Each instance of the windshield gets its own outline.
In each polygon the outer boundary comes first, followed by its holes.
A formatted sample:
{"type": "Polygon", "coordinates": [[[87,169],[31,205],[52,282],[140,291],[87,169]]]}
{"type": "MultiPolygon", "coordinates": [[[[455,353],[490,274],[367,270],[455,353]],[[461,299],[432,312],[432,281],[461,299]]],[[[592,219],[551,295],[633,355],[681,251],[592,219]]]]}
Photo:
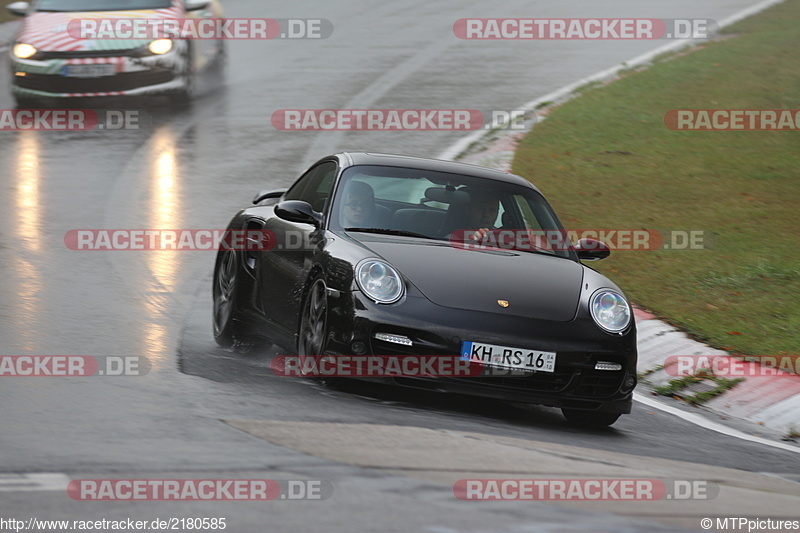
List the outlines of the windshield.
{"type": "Polygon", "coordinates": [[[172,7],[172,0],[39,0],[34,7],[35,11],[60,12],[104,11],[127,10],[147,10],[168,8],[172,7]]]}
{"type": "Polygon", "coordinates": [[[571,258],[571,245],[553,245],[552,233],[561,238],[566,234],[545,199],[533,189],[499,181],[455,174],[382,166],[356,166],[345,170],[337,187],[330,217],[330,229],[417,237],[442,241],[472,248],[500,248],[544,253],[571,258]]]}

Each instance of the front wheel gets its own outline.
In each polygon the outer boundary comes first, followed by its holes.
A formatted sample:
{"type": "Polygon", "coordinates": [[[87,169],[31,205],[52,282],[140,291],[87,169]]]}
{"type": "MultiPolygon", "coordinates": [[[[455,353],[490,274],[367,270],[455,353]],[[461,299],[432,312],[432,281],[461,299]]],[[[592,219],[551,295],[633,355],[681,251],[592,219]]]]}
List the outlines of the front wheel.
{"type": "Polygon", "coordinates": [[[189,107],[195,92],[195,75],[193,63],[193,54],[190,46],[187,46],[185,53],[181,54],[181,65],[179,75],[184,81],[184,86],[176,92],[168,94],[168,97],[173,105],[181,109],[189,107]]]}
{"type": "Polygon", "coordinates": [[[327,289],[323,278],[316,278],[310,285],[303,307],[298,334],[297,351],[304,374],[309,375],[309,368],[315,368],[324,352],[327,342],[327,289]]]}
{"type": "Polygon", "coordinates": [[[590,427],[597,428],[608,427],[614,424],[621,415],[617,413],[600,412],[569,409],[563,408],[562,412],[564,416],[571,424],[582,427],[590,427]]]}
{"type": "Polygon", "coordinates": [[[237,311],[238,267],[237,258],[235,252],[231,250],[219,251],[214,273],[213,290],[213,330],[215,341],[224,348],[231,348],[236,340],[235,324],[237,311]]]}
{"type": "Polygon", "coordinates": [[[41,107],[41,103],[38,99],[22,96],[14,95],[14,99],[15,103],[17,109],[35,109],[41,107]]]}

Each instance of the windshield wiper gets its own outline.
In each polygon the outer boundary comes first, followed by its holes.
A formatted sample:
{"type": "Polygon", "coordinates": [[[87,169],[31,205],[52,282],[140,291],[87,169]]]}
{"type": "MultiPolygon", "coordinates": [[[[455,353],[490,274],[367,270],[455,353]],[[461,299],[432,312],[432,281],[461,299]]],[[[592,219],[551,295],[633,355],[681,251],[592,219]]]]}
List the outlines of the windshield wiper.
{"type": "Polygon", "coordinates": [[[437,240],[436,238],[431,236],[409,231],[383,228],[368,228],[353,227],[349,228],[345,228],[345,231],[362,232],[366,233],[383,234],[391,235],[412,237],[437,240]]]}

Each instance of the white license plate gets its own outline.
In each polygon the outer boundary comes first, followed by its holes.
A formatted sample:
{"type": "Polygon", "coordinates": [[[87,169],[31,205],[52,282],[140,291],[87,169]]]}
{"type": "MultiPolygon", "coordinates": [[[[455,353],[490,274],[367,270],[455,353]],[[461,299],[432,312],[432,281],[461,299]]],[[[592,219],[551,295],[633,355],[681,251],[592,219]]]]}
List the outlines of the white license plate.
{"type": "Polygon", "coordinates": [[[557,353],[553,352],[546,352],[528,349],[488,344],[467,341],[462,343],[461,359],[478,362],[491,366],[539,372],[554,372],[557,353]]]}
{"type": "Polygon", "coordinates": [[[87,78],[109,76],[116,74],[116,66],[112,64],[96,64],[94,65],[66,65],[63,71],[63,75],[69,77],[74,77],[87,78]]]}

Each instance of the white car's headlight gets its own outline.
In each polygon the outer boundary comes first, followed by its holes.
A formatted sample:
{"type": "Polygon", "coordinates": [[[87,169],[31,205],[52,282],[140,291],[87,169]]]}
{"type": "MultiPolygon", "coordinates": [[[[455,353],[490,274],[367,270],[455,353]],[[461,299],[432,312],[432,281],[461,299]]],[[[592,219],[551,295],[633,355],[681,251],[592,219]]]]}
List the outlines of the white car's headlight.
{"type": "Polygon", "coordinates": [[[607,331],[613,333],[618,333],[624,330],[629,326],[631,319],[631,309],[624,297],[615,291],[608,289],[601,289],[594,294],[590,300],[589,306],[592,317],[598,326],[607,331]]]}
{"type": "Polygon", "coordinates": [[[394,267],[384,261],[373,259],[366,259],[359,262],[355,270],[355,276],[358,286],[369,298],[378,303],[389,304],[396,302],[403,296],[404,290],[404,285],[399,273],[394,267]]]}
{"type": "Polygon", "coordinates": [[[173,41],[170,39],[159,39],[151,42],[148,46],[150,52],[156,55],[162,55],[167,53],[172,50],[173,46],[173,41]]]}
{"type": "Polygon", "coordinates": [[[29,44],[23,43],[16,43],[13,48],[13,53],[15,57],[22,59],[27,59],[32,57],[37,54],[38,50],[33,46],[29,44]]]}

